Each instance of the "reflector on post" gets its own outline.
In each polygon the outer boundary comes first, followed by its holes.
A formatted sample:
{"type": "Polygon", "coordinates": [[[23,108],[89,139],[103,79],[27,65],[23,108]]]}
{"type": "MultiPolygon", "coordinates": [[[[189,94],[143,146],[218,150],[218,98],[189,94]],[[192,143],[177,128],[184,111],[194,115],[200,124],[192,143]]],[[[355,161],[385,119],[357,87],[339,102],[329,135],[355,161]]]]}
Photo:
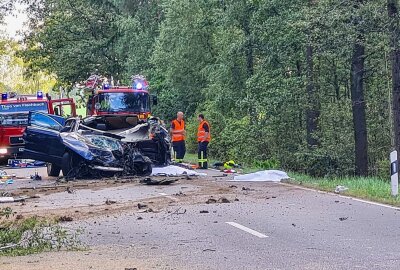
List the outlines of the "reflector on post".
{"type": "Polygon", "coordinates": [[[394,151],[390,153],[391,171],[391,190],[392,196],[397,196],[398,194],[398,166],[397,151],[394,151]]]}

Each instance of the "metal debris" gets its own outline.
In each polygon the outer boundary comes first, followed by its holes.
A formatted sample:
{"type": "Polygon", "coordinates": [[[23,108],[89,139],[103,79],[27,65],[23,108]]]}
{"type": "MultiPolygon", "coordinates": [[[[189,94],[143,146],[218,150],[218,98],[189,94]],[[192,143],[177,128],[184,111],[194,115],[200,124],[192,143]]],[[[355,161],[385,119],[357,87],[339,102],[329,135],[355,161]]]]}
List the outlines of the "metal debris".
{"type": "Polygon", "coordinates": [[[36,170],[35,174],[30,176],[31,180],[38,181],[42,180],[42,178],[38,173],[36,170]]]}
{"type": "Polygon", "coordinates": [[[62,216],[57,219],[61,222],[69,222],[73,221],[73,218],[69,216],[62,216]]]}
{"type": "Polygon", "coordinates": [[[230,203],[231,201],[224,197],[221,197],[217,200],[213,198],[209,198],[206,202],[206,204],[222,203],[230,203]]]}
{"type": "Polygon", "coordinates": [[[210,204],[218,202],[217,201],[217,200],[213,198],[209,198],[206,202],[206,204],[210,204]]]}
{"type": "Polygon", "coordinates": [[[344,186],[339,185],[337,186],[336,187],[334,191],[336,193],[341,193],[346,191],[350,188],[348,188],[344,186]]]}
{"type": "Polygon", "coordinates": [[[107,205],[115,204],[118,202],[114,200],[107,199],[105,203],[107,205]]]}
{"type": "Polygon", "coordinates": [[[227,198],[223,197],[222,197],[217,201],[220,203],[230,203],[230,202],[227,198]]]}
{"type": "Polygon", "coordinates": [[[140,203],[137,204],[138,209],[143,209],[148,207],[148,205],[140,203]]]}
{"type": "Polygon", "coordinates": [[[179,180],[177,179],[173,179],[165,178],[160,180],[147,177],[148,178],[141,179],[139,182],[143,184],[150,185],[169,185],[179,180]]]}

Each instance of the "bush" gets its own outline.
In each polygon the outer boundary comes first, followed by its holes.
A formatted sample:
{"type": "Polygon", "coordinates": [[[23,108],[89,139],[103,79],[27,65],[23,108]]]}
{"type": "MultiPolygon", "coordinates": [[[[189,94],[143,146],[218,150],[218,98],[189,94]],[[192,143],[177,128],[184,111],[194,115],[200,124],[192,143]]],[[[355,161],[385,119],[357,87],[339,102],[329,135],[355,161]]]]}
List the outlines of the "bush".
{"type": "Polygon", "coordinates": [[[261,169],[267,170],[272,169],[279,169],[280,167],[280,163],[277,159],[273,158],[268,159],[263,161],[255,161],[254,163],[254,167],[261,169]]]}

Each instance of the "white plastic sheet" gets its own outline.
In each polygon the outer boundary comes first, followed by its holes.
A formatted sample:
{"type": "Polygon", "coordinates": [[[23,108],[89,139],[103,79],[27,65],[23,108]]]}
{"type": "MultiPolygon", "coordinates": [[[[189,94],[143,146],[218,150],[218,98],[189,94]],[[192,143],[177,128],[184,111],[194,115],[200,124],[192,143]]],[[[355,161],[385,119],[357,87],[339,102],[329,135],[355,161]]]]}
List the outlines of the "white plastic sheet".
{"type": "Polygon", "coordinates": [[[199,173],[193,170],[183,168],[178,166],[170,165],[171,166],[161,167],[154,167],[152,170],[152,175],[182,175],[201,176],[205,176],[208,174],[204,173],[199,173]]]}
{"type": "Polygon", "coordinates": [[[261,171],[253,173],[242,175],[240,175],[234,176],[233,180],[229,180],[232,181],[246,181],[251,182],[249,181],[264,182],[279,182],[282,180],[291,178],[287,175],[287,173],[282,171],[276,170],[264,170],[266,171],[261,171]]]}

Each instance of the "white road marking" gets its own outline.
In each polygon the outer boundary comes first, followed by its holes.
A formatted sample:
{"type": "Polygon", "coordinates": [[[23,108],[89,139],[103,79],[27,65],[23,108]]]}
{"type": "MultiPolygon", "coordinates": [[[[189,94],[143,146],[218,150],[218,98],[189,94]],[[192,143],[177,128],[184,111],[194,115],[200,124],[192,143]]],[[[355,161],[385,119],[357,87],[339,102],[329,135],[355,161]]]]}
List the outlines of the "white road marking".
{"type": "Polygon", "coordinates": [[[174,201],[178,201],[180,200],[176,198],[169,195],[165,193],[159,193],[159,195],[163,196],[170,199],[174,201]]]}
{"type": "Polygon", "coordinates": [[[244,231],[260,238],[267,238],[268,236],[266,235],[251,229],[240,224],[233,222],[226,222],[226,224],[230,225],[244,231]]]}
{"type": "Polygon", "coordinates": [[[332,196],[336,196],[342,198],[360,202],[372,205],[383,207],[400,211],[400,208],[398,207],[393,206],[375,202],[370,201],[356,198],[348,196],[341,195],[329,192],[318,190],[310,188],[303,187],[286,183],[280,183],[280,184],[285,186],[294,187],[303,190],[315,192],[323,194],[327,194],[332,196]]]}

